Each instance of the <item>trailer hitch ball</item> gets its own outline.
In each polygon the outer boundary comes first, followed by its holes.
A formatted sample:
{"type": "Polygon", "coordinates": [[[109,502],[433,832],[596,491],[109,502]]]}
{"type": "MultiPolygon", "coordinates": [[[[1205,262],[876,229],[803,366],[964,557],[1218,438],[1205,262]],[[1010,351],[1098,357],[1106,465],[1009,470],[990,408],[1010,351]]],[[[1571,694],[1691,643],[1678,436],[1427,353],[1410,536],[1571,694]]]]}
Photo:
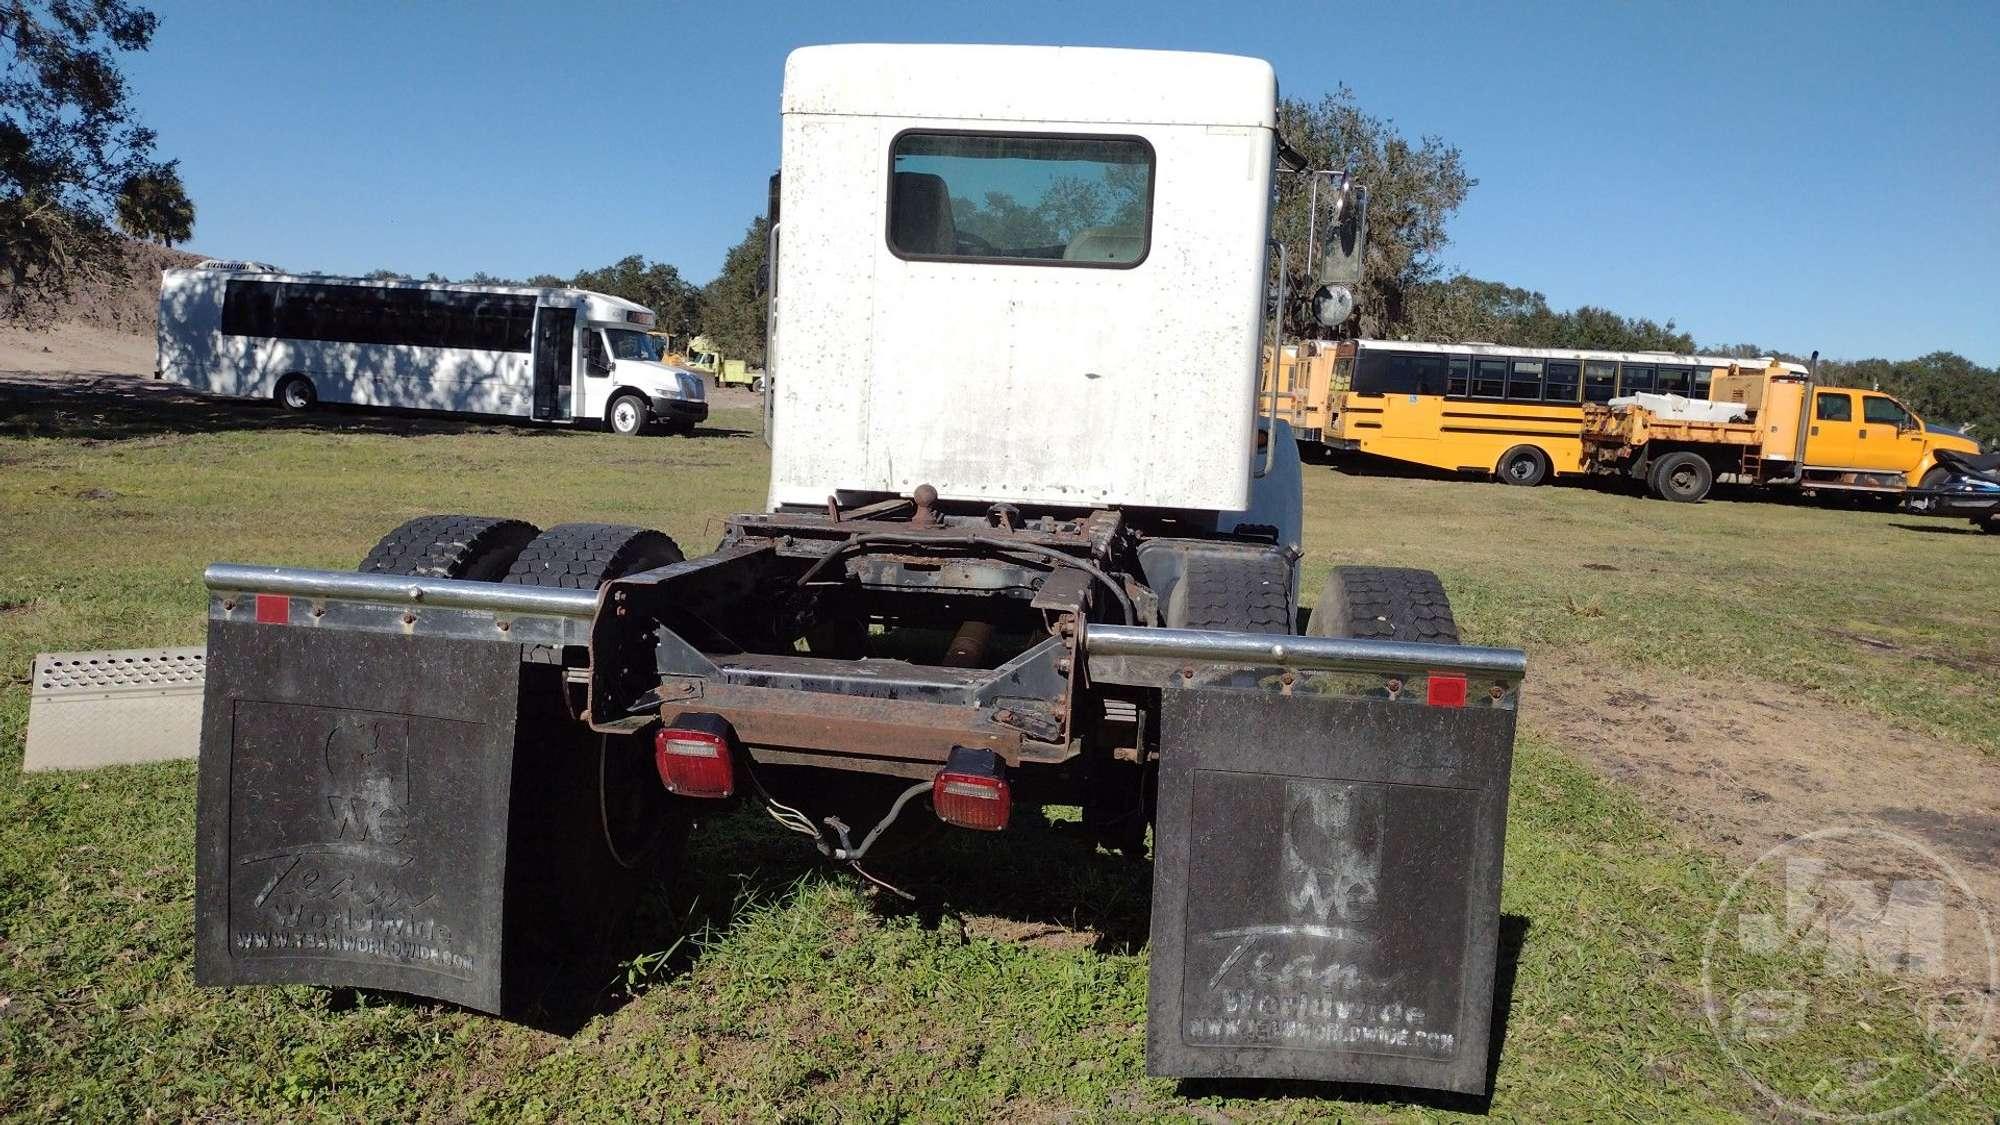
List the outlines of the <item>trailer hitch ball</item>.
{"type": "Polygon", "coordinates": [[[655,735],[655,764],[664,788],[678,796],[718,799],[731,797],[735,792],[734,761],[742,743],[730,723],[717,714],[686,712],[678,715],[655,735]]]}

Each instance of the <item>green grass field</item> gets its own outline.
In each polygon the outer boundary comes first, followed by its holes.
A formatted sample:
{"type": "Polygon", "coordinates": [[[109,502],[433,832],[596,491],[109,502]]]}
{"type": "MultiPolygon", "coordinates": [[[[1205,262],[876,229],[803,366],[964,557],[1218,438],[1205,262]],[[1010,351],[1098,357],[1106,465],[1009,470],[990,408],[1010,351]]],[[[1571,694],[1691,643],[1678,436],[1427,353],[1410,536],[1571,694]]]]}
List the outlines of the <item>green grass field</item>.
{"type": "MultiPolygon", "coordinates": [[[[62,776],[20,774],[29,660],[37,650],[195,643],[203,630],[202,565],[217,560],[349,568],[387,527],[426,511],[654,525],[696,551],[715,542],[723,515],[762,504],[766,455],[749,412],[723,414],[696,440],[623,440],[597,434],[380,425],[346,417],[308,425],[237,424],[219,412],[184,434],[126,413],[0,403],[0,1059],[0,1111],[15,1119],[156,1117],[892,1119],[1447,1117],[1479,1106],[1376,1091],[1337,1091],[1148,1079],[1143,1075],[1145,868],[1081,848],[1064,834],[1064,809],[1003,838],[958,834],[895,871],[934,908],[908,911],[817,865],[766,822],[743,816],[702,827],[686,873],[649,903],[659,953],[606,985],[606,1013],[566,1038],[403,998],[308,988],[203,991],[191,983],[193,767],[184,762],[62,776]]],[[[1310,591],[1333,561],[1429,566],[1444,575],[1469,641],[1521,645],[1545,657],[1601,662],[1609,675],[1688,674],[1766,680],[1994,754],[2000,752],[1997,540],[1893,514],[1728,502],[1682,507],[1587,491],[1351,476],[1308,466],[1310,591]]],[[[1780,1117],[1716,1047],[1699,1002],[1704,929],[1736,872],[1590,772],[1564,747],[1529,737],[1519,746],[1507,843],[1503,992],[1510,996],[1491,1112],[1520,1119],[1780,1117]]],[[[1863,1055],[1899,1059],[1877,1093],[1914,1095],[1942,1050],[1873,979],[1804,974],[1815,998],[1859,1013],[1853,1025],[1802,1043],[1761,1079],[1810,1100],[1863,1055]]],[[[2000,1112],[2000,1074],[1981,1063],[1960,1073],[1921,1113],[1984,1122],[2000,1112]]]]}

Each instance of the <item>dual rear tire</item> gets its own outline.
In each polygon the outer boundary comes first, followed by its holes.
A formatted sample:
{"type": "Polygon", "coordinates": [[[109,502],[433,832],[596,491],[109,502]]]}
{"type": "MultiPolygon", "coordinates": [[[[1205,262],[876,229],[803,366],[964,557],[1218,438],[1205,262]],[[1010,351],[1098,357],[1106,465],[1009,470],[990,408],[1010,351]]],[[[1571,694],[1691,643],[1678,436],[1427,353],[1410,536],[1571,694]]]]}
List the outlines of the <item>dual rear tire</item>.
{"type": "Polygon", "coordinates": [[[658,531],[630,526],[593,523],[561,524],[544,531],[525,521],[463,515],[429,515],[413,518],[384,536],[357,567],[361,572],[439,578],[493,581],[550,588],[595,589],[608,580],[682,561],[684,556],[672,538],[658,531]]]}
{"type": "Polygon", "coordinates": [[[1647,490],[1657,498],[1673,502],[1688,503],[1697,502],[1705,498],[1713,484],[1713,470],[1707,460],[1698,454],[1682,450],[1668,453],[1653,461],[1646,473],[1647,490]]]}

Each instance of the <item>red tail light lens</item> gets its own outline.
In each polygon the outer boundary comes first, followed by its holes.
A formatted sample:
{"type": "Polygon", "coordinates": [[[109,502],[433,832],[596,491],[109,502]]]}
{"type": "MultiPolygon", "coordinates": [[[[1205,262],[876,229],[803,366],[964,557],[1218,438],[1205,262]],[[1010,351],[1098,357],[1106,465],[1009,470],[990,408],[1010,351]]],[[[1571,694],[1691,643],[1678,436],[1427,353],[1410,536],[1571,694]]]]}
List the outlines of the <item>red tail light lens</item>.
{"type": "Polygon", "coordinates": [[[1011,797],[1003,762],[991,751],[954,747],[945,768],[935,776],[932,790],[933,806],[940,819],[959,827],[987,831],[999,831],[1007,826],[1011,809],[1011,797]]]}
{"type": "Polygon", "coordinates": [[[290,598],[284,595],[256,594],[254,600],[255,621],[260,624],[288,624],[290,620],[290,598]]]}
{"type": "Polygon", "coordinates": [[[1426,702],[1431,706],[1446,707],[1465,707],[1468,696],[1468,682],[1466,676],[1432,673],[1428,677],[1426,702]]]}
{"type": "Polygon", "coordinates": [[[735,736],[727,723],[718,716],[682,714],[655,736],[656,768],[667,791],[683,797],[726,798],[735,792],[733,748],[735,736]]]}

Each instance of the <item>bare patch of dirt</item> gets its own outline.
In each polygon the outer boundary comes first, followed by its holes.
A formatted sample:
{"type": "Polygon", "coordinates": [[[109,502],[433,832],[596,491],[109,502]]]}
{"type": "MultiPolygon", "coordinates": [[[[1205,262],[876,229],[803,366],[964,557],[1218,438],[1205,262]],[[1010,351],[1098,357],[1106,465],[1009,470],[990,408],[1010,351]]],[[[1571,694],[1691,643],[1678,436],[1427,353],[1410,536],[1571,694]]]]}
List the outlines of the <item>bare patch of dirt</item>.
{"type": "MultiPolygon", "coordinates": [[[[1715,681],[1613,672],[1577,653],[1537,653],[1524,700],[1524,721],[1531,729],[1579,753],[1603,775],[1626,786],[1727,859],[1744,868],[1783,841],[1833,826],[1874,828],[1913,839],[1947,859],[2000,931],[2000,761],[1769,682],[1743,679],[1715,681]]],[[[1842,866],[1892,877],[1907,866],[1912,854],[1887,840],[1856,837],[1842,866]]],[[[1958,983],[1979,986],[1985,981],[1986,954],[1978,935],[1967,932],[1945,952],[1949,973],[1958,983]]]]}
{"type": "Polygon", "coordinates": [[[1094,946],[1101,936],[1093,931],[1079,930],[1048,923],[1024,921],[994,916],[980,915],[966,918],[964,927],[967,934],[1007,943],[1053,948],[1086,948],[1094,946]]]}

